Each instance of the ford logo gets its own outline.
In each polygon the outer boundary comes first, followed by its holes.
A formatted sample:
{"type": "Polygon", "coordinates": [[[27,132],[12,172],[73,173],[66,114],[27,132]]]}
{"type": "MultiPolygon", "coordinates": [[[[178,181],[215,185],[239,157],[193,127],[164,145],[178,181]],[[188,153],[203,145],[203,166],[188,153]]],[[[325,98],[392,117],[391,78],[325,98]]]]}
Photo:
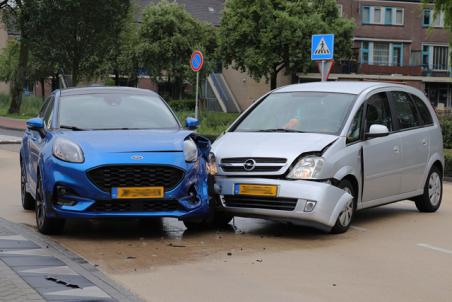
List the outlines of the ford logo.
{"type": "Polygon", "coordinates": [[[131,159],[134,160],[140,160],[144,159],[144,157],[139,155],[135,155],[131,156],[131,159]]]}
{"type": "Polygon", "coordinates": [[[244,165],[244,169],[249,172],[254,170],[255,168],[256,163],[255,160],[251,159],[250,159],[246,161],[245,161],[244,165]]]}

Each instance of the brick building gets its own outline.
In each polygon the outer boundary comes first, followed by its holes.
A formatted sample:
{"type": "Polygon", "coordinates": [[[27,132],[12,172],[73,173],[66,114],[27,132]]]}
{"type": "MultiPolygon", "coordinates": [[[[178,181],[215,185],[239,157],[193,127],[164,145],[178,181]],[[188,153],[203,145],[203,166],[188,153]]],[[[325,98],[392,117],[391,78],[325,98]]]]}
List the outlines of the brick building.
{"type": "MultiPolygon", "coordinates": [[[[443,107],[452,107],[452,85],[450,56],[451,52],[449,46],[451,35],[444,27],[444,15],[440,14],[436,19],[431,6],[424,6],[420,0],[400,0],[396,1],[380,0],[338,0],[338,8],[343,16],[355,20],[356,26],[354,34],[354,56],[351,61],[337,62],[332,74],[329,80],[369,80],[392,81],[410,85],[425,91],[434,106],[443,107]]],[[[299,75],[301,81],[307,81],[319,78],[319,74],[299,75]]]]}

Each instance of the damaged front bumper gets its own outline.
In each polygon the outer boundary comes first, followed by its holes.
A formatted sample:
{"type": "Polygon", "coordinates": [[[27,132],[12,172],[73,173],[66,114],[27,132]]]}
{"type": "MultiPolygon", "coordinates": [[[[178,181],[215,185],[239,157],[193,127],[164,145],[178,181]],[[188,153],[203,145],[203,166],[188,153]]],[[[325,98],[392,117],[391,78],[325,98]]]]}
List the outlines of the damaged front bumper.
{"type": "Polygon", "coordinates": [[[334,226],[340,213],[342,212],[348,202],[353,199],[352,195],[337,187],[327,182],[258,178],[225,177],[217,175],[215,189],[220,198],[221,203],[218,209],[230,213],[235,216],[262,218],[288,222],[296,224],[309,226],[328,231],[334,226]],[[270,185],[275,185],[278,187],[277,196],[271,198],[239,195],[237,191],[237,186],[241,184],[270,185]]]}

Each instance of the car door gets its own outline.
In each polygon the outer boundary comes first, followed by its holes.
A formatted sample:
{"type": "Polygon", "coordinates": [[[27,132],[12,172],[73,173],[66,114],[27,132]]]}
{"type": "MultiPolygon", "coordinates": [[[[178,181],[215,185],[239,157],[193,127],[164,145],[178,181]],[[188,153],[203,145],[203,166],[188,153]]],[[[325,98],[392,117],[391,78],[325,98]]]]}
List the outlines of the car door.
{"type": "MultiPolygon", "coordinates": [[[[45,137],[42,137],[38,131],[27,130],[29,131],[29,139],[30,167],[30,171],[31,180],[36,187],[37,175],[37,169],[39,161],[39,157],[44,144],[45,144],[45,137]]],[[[50,97],[47,104],[43,107],[43,111],[40,113],[39,117],[43,119],[46,130],[50,128],[51,119],[53,114],[53,110],[54,98],[50,97]]]]}
{"type": "Polygon", "coordinates": [[[381,92],[371,95],[367,100],[365,110],[365,133],[368,133],[371,125],[377,124],[386,126],[389,131],[389,135],[381,137],[371,138],[365,140],[362,145],[363,151],[363,175],[364,179],[363,190],[363,207],[376,205],[386,200],[381,200],[400,194],[401,174],[400,176],[401,158],[401,143],[399,137],[393,133],[393,119],[389,103],[387,92],[381,92]]]}
{"type": "Polygon", "coordinates": [[[403,165],[401,173],[401,193],[406,193],[415,191],[422,187],[424,174],[427,164],[429,149],[429,128],[424,126],[420,115],[411,97],[408,93],[401,91],[392,91],[390,100],[395,116],[395,124],[398,133],[402,134],[402,161],[403,165]]]}

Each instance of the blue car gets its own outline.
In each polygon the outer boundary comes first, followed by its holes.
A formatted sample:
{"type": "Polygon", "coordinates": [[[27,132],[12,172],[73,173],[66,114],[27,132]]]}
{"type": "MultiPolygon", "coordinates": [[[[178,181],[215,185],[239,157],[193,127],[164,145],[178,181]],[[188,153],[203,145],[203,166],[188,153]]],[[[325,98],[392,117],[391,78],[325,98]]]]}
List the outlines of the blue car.
{"type": "Polygon", "coordinates": [[[190,227],[204,224],[210,214],[208,191],[209,169],[214,169],[209,160],[210,142],[192,131],[199,125],[196,119],[188,118],[184,130],[172,111],[160,96],[150,91],[132,88],[91,87],[60,90],[55,91],[44,104],[38,117],[28,121],[20,152],[22,205],[27,210],[35,209],[38,230],[45,234],[54,234],[63,231],[66,220],[72,218],[133,218],[148,219],[152,217],[173,217],[183,221],[190,227]]]}

